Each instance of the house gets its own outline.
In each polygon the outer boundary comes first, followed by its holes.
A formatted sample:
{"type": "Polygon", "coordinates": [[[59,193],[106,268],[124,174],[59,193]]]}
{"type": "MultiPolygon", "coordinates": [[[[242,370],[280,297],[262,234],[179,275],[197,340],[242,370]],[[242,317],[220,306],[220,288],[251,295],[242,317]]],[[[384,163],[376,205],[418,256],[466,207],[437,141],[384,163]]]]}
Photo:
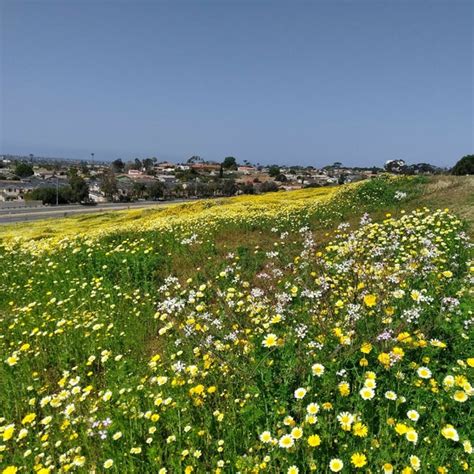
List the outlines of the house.
{"type": "Polygon", "coordinates": [[[45,169],[46,168],[39,168],[35,170],[34,171],[34,176],[41,179],[47,179],[51,178],[55,176],[55,174],[53,171],[45,169]]]}
{"type": "Polygon", "coordinates": [[[128,175],[131,177],[141,176],[145,173],[143,171],[134,169],[130,169],[129,171],[128,169],[128,175]]]}
{"type": "Polygon", "coordinates": [[[221,165],[217,163],[194,163],[190,165],[190,168],[199,171],[211,172],[212,171],[219,171],[221,167],[221,165]]]}
{"type": "MultiPolygon", "coordinates": [[[[155,177],[150,176],[145,174],[144,174],[140,176],[129,177],[133,183],[138,183],[148,185],[150,185],[157,181],[156,180],[155,177]]],[[[174,178],[174,176],[169,176],[172,178],[174,178]]]]}
{"type": "Polygon", "coordinates": [[[168,162],[162,162],[155,165],[154,168],[155,171],[160,174],[167,173],[171,173],[175,171],[176,166],[174,163],[168,162]]]}
{"type": "Polygon", "coordinates": [[[0,180],[0,201],[23,201],[25,193],[33,189],[35,187],[30,183],[20,181],[0,180]]]}
{"type": "Polygon", "coordinates": [[[16,175],[10,169],[6,168],[0,168],[0,180],[13,180],[17,179],[16,175]]]}
{"type": "Polygon", "coordinates": [[[118,197],[119,196],[130,196],[133,192],[133,185],[134,181],[130,175],[130,171],[129,174],[125,176],[125,174],[117,176],[116,180],[117,180],[118,197]]]}
{"type": "Polygon", "coordinates": [[[363,180],[367,178],[364,174],[360,173],[351,173],[347,175],[345,175],[345,183],[355,182],[363,180]]]}
{"type": "Polygon", "coordinates": [[[331,184],[337,182],[337,179],[329,176],[326,174],[313,174],[310,176],[305,178],[304,184],[310,184],[321,185],[331,184]]]}
{"type": "Polygon", "coordinates": [[[237,170],[239,173],[243,173],[244,175],[248,175],[256,172],[256,168],[252,166],[238,166],[237,170]]]}
{"type": "Polygon", "coordinates": [[[173,183],[177,181],[175,176],[171,174],[160,174],[156,176],[156,179],[161,182],[173,183]]]}

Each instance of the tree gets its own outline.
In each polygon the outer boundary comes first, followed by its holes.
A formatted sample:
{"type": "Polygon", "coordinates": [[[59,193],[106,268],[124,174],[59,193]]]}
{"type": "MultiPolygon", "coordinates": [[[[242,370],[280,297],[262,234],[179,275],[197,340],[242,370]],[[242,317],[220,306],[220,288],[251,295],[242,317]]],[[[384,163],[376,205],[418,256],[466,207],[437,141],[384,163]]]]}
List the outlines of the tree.
{"type": "Polygon", "coordinates": [[[219,181],[215,180],[217,181],[212,181],[207,183],[204,197],[211,197],[216,195],[217,193],[218,195],[219,185],[219,181]]]}
{"type": "Polygon", "coordinates": [[[199,174],[195,169],[191,168],[192,169],[175,172],[175,178],[181,181],[184,182],[192,181],[199,177],[199,174]]]}
{"type": "Polygon", "coordinates": [[[112,170],[116,173],[121,173],[124,171],[125,167],[125,165],[121,158],[114,160],[111,164],[112,170]]]}
{"type": "Polygon", "coordinates": [[[230,196],[234,195],[237,191],[238,189],[236,185],[234,180],[227,180],[223,182],[222,191],[225,196],[230,196]]]}
{"type": "Polygon", "coordinates": [[[58,198],[58,204],[65,204],[71,202],[72,198],[71,188],[68,186],[58,188],[58,195],[56,196],[57,191],[55,187],[49,187],[37,188],[29,192],[25,196],[25,200],[41,200],[45,204],[56,205],[56,197],[58,198]]]}
{"type": "Polygon", "coordinates": [[[261,184],[260,191],[264,193],[269,192],[273,192],[278,191],[278,186],[275,182],[271,181],[267,181],[261,184]]]}
{"type": "Polygon", "coordinates": [[[117,181],[114,174],[111,170],[105,170],[101,177],[101,189],[104,194],[108,199],[113,200],[114,196],[118,193],[117,181]]]}
{"type": "Polygon", "coordinates": [[[146,185],[143,183],[138,182],[134,182],[133,184],[132,193],[133,191],[133,196],[138,199],[143,198],[144,195],[147,189],[146,185]]]}
{"type": "Polygon", "coordinates": [[[243,194],[255,194],[255,188],[252,183],[247,183],[243,185],[240,188],[243,194]]]}
{"type": "Polygon", "coordinates": [[[154,166],[154,163],[152,158],[145,158],[142,163],[144,168],[146,169],[144,170],[148,173],[152,171],[154,166]]]}
{"type": "Polygon", "coordinates": [[[396,173],[403,173],[403,172],[406,168],[406,164],[404,160],[400,159],[395,159],[397,160],[390,160],[386,162],[384,167],[387,172],[396,173]]]}
{"type": "Polygon", "coordinates": [[[217,188],[216,183],[211,182],[209,183],[197,182],[195,188],[195,192],[196,196],[203,198],[207,198],[213,196],[217,188]]]}
{"type": "Polygon", "coordinates": [[[86,162],[82,161],[80,165],[80,170],[83,176],[90,176],[90,172],[88,167],[87,166],[86,162]]]}
{"type": "Polygon", "coordinates": [[[282,173],[278,174],[275,178],[275,181],[283,182],[287,182],[288,180],[286,176],[282,173]]]}
{"type": "Polygon", "coordinates": [[[32,165],[22,162],[20,162],[16,164],[15,170],[15,174],[21,178],[23,178],[31,176],[35,173],[34,172],[32,165]]]}
{"type": "Polygon", "coordinates": [[[203,160],[200,156],[194,155],[188,159],[187,162],[189,164],[198,163],[198,162],[202,163],[203,161],[203,160]]]}
{"type": "Polygon", "coordinates": [[[71,200],[74,202],[79,202],[88,201],[89,197],[89,187],[86,181],[82,177],[77,174],[77,170],[75,170],[75,173],[71,173],[69,177],[69,182],[71,190],[71,200]]]}
{"type": "Polygon", "coordinates": [[[274,177],[278,176],[280,173],[280,167],[276,165],[273,165],[269,167],[269,171],[268,172],[269,176],[274,177]]]}
{"type": "Polygon", "coordinates": [[[439,174],[442,170],[436,166],[432,165],[428,163],[417,163],[419,164],[415,164],[408,166],[404,169],[404,173],[407,174],[439,174]]]}
{"type": "Polygon", "coordinates": [[[474,155],[466,155],[458,161],[452,169],[451,172],[454,175],[470,175],[474,174],[474,155]]]}
{"type": "Polygon", "coordinates": [[[229,156],[223,159],[225,160],[222,162],[222,166],[224,169],[231,170],[236,170],[237,168],[237,162],[235,158],[231,156],[229,156]]]}
{"type": "Polygon", "coordinates": [[[175,198],[176,197],[181,197],[185,196],[186,193],[184,187],[182,183],[176,183],[173,190],[175,198]]]}
{"type": "Polygon", "coordinates": [[[159,181],[155,181],[149,186],[148,187],[148,194],[151,199],[156,199],[163,198],[164,196],[165,187],[163,183],[159,181]]]}

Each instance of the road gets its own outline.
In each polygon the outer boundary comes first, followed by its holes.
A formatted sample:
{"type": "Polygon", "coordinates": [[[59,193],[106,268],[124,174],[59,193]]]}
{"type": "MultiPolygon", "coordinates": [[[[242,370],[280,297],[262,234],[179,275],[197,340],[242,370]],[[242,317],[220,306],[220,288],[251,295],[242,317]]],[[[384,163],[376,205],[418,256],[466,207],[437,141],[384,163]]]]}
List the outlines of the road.
{"type": "Polygon", "coordinates": [[[171,204],[187,202],[190,200],[176,200],[174,201],[148,201],[128,203],[105,203],[94,206],[70,205],[48,206],[33,208],[3,209],[0,208],[0,224],[4,224],[45,219],[70,217],[74,215],[132,209],[137,209],[158,206],[167,206],[171,204]]]}

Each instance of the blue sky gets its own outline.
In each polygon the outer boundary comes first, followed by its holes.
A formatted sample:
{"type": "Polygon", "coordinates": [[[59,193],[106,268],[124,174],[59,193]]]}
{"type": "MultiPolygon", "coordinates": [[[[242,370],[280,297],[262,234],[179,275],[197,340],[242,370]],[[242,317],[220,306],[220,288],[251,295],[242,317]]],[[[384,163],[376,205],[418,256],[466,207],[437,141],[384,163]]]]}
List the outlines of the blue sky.
{"type": "Polygon", "coordinates": [[[194,155],[217,161],[229,155],[254,162],[321,166],[338,160],[348,165],[380,165],[392,158],[450,166],[473,149],[473,1],[383,1],[192,1],[155,2],[135,1],[43,1],[1,0],[0,152],[86,158],[94,151],[97,160],[151,156],[179,161],[194,155]]]}

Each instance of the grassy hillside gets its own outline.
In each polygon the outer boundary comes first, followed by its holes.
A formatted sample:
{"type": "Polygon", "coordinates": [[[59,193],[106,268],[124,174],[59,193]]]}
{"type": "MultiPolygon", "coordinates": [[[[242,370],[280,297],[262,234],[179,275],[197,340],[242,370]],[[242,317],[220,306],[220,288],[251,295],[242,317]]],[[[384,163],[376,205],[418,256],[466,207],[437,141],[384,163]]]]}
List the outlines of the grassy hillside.
{"type": "Polygon", "coordinates": [[[0,227],[0,464],[5,472],[227,473],[282,472],[471,472],[474,429],[472,409],[474,359],[472,302],[468,284],[474,270],[470,258],[473,178],[436,178],[382,178],[346,186],[181,204],[164,209],[135,210],[0,227]]]}

